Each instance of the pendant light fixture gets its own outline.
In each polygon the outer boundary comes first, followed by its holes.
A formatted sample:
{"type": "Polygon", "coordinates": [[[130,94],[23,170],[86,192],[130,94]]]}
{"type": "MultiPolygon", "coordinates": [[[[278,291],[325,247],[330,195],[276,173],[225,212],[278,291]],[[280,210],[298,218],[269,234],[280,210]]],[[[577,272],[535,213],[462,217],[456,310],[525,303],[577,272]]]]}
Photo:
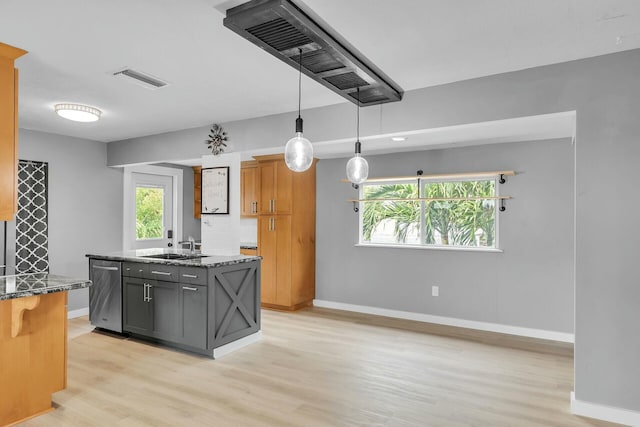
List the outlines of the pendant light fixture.
{"type": "Polygon", "coordinates": [[[286,143],[285,150],[285,162],[288,168],[295,172],[302,172],[307,170],[311,165],[313,161],[313,148],[309,140],[303,137],[303,121],[300,115],[301,105],[301,79],[302,57],[302,49],[299,49],[299,94],[298,117],[296,120],[296,136],[292,138],[286,143]]]}
{"type": "Polygon", "coordinates": [[[360,108],[359,95],[359,86],[357,89],[357,98],[358,102],[356,103],[357,107],[357,138],[355,144],[355,155],[348,162],[346,166],[346,172],[348,180],[354,184],[361,184],[367,180],[368,176],[368,162],[361,155],[361,143],[359,140],[359,112],[360,108]]]}

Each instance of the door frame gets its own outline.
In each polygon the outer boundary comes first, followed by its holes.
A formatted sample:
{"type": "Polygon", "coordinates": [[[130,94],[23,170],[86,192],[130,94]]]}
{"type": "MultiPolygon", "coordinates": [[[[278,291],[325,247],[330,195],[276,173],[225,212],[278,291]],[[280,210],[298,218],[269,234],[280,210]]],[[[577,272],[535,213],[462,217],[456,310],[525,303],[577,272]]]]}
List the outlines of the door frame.
{"type": "Polygon", "coordinates": [[[135,217],[135,192],[132,187],[133,181],[133,173],[140,173],[156,175],[168,176],[172,178],[173,203],[173,219],[172,224],[173,236],[172,241],[174,249],[178,247],[177,243],[182,239],[183,211],[183,169],[152,165],[124,166],[123,193],[123,225],[122,246],[123,250],[129,250],[133,249],[128,238],[134,232],[133,223],[130,219],[135,217]]]}

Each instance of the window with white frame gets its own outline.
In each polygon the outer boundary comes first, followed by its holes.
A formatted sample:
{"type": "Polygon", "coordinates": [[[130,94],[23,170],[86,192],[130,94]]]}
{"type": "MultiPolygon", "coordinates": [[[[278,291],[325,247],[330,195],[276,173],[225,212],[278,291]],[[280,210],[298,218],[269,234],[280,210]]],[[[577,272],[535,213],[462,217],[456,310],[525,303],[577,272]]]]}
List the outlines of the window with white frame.
{"type": "Polygon", "coordinates": [[[436,247],[479,248],[497,248],[497,203],[499,199],[497,192],[497,178],[477,177],[466,177],[462,179],[408,179],[404,181],[372,182],[362,184],[360,190],[360,243],[436,247]]]}

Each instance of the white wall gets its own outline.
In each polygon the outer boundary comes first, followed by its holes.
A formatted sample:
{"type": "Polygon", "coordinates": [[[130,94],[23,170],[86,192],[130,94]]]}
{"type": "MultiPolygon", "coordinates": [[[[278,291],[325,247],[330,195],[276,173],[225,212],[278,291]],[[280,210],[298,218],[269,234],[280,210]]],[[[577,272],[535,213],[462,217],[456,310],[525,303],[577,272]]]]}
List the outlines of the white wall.
{"type": "Polygon", "coordinates": [[[202,253],[210,255],[240,255],[240,179],[241,157],[239,153],[230,153],[216,156],[210,155],[202,156],[202,165],[203,169],[213,167],[229,166],[229,215],[211,214],[203,214],[201,220],[202,253]]]}

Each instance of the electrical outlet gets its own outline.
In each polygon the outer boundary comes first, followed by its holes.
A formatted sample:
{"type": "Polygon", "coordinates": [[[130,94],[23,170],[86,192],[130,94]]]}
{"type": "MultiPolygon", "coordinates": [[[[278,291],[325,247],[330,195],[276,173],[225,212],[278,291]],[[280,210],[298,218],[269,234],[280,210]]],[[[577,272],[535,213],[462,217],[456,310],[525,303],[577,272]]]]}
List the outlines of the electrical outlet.
{"type": "Polygon", "coordinates": [[[436,297],[439,296],[439,286],[432,286],[432,296],[436,297]]]}

